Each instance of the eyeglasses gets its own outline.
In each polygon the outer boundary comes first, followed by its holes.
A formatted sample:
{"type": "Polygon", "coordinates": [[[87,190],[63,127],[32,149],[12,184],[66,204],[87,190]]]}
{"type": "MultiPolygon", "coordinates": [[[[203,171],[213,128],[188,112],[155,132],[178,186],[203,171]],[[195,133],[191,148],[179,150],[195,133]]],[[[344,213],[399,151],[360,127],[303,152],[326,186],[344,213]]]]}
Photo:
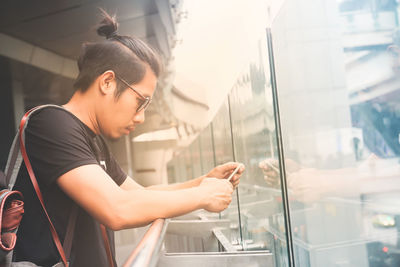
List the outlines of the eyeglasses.
{"type": "Polygon", "coordinates": [[[116,75],[116,78],[120,80],[122,82],[128,87],[134,91],[141,99],[139,100],[141,100],[138,107],[136,111],[137,113],[141,111],[142,110],[146,109],[152,100],[152,98],[150,97],[146,97],[144,96],[138,91],[129,85],[129,83],[125,81],[125,80],[120,77],[116,75]]]}

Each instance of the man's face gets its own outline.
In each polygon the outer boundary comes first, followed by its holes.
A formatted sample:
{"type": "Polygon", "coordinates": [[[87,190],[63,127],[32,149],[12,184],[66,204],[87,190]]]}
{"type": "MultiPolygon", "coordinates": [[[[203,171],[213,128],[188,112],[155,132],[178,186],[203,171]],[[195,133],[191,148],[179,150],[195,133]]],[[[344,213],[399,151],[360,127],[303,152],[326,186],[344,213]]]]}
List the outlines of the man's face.
{"type": "Polygon", "coordinates": [[[140,94],[146,97],[152,97],[156,87],[157,79],[151,70],[148,67],[145,75],[141,82],[131,85],[139,94],[128,88],[122,92],[122,94],[117,98],[112,99],[108,98],[101,113],[103,117],[99,120],[99,124],[102,134],[112,139],[116,139],[124,135],[127,135],[134,130],[137,125],[144,122],[145,118],[145,110],[143,109],[138,112],[137,110],[140,104],[144,100],[138,95],[140,94]]]}

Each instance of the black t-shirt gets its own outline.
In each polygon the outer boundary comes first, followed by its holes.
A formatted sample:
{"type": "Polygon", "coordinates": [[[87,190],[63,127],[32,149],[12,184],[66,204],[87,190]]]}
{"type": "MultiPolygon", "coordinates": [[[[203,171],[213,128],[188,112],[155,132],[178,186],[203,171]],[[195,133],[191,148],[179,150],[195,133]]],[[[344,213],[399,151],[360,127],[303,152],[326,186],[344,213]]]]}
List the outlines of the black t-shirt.
{"type": "MultiPolygon", "coordinates": [[[[71,210],[76,203],[60,189],[56,182],[57,178],[69,171],[80,166],[91,164],[99,164],[96,158],[99,149],[93,148],[96,143],[100,149],[100,160],[104,160],[106,164],[106,171],[113,179],[117,185],[121,185],[125,180],[127,176],[119,166],[109,151],[104,140],[68,111],[52,107],[48,107],[32,115],[25,133],[27,152],[44,199],[45,206],[62,243],[64,239],[71,210]]],[[[22,192],[24,196],[25,212],[19,228],[17,242],[14,252],[14,261],[30,261],[41,266],[51,266],[60,261],[60,257],[52,238],[49,225],[28,175],[25,165],[23,163],[14,188],[22,192]]],[[[91,215],[79,207],[71,253],[70,262],[72,267],[89,266],[109,266],[99,224],[91,215]]],[[[112,231],[108,231],[113,254],[115,254],[114,241],[114,235],[112,231]]]]}

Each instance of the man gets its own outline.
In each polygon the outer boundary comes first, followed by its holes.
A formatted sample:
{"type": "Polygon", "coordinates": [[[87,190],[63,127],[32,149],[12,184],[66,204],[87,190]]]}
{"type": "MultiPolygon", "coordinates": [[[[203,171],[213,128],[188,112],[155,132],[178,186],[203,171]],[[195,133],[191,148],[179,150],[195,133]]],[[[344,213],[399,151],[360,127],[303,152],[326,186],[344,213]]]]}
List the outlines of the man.
{"type": "MultiPolygon", "coordinates": [[[[244,166],[230,182],[225,179],[236,167],[238,163],[229,163],[216,167],[206,175],[180,184],[143,188],[124,173],[108,150],[100,135],[114,139],[126,135],[145,119],[145,110],[153,95],[160,70],[160,62],[156,54],[144,43],[138,39],[116,34],[117,24],[115,19],[104,13],[104,19],[98,30],[99,35],[105,36],[107,40],[84,45],[78,63],[80,73],[75,83],[76,91],[68,103],[64,105],[64,109],[46,108],[33,115],[26,130],[26,148],[43,195],[46,208],[62,242],[65,237],[69,217],[74,207],[79,206],[70,260],[71,266],[108,266],[106,251],[103,244],[100,227],[100,223],[113,230],[118,230],[146,225],[158,218],[166,218],[181,215],[197,209],[203,209],[213,212],[220,212],[229,205],[234,187],[238,185],[244,166]]],[[[30,261],[42,266],[51,266],[60,261],[60,255],[55,246],[50,233],[48,223],[36,196],[25,168],[23,168],[18,177],[15,188],[23,193],[25,198],[25,214],[18,232],[18,238],[14,257],[14,261],[30,261]]],[[[113,242],[113,235],[110,230],[107,235],[113,242]]]]}

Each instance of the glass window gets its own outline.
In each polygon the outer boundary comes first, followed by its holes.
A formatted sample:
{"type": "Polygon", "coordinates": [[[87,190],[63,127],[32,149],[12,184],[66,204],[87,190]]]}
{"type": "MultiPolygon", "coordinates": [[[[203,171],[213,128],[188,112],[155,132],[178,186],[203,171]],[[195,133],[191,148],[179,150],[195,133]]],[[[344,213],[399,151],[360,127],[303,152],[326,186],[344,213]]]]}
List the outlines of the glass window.
{"type": "Polygon", "coordinates": [[[193,170],[193,178],[198,177],[202,175],[202,166],[200,150],[199,142],[199,138],[197,138],[190,146],[190,151],[192,164],[193,170]]]}
{"type": "Polygon", "coordinates": [[[180,177],[183,179],[181,182],[194,178],[194,174],[193,165],[192,155],[189,146],[189,148],[182,151],[182,157],[184,164],[185,167],[184,167],[186,171],[185,172],[185,176],[180,177]]]}
{"type": "Polygon", "coordinates": [[[226,162],[233,161],[233,156],[232,143],[230,123],[228,100],[226,99],[222,105],[218,112],[215,116],[212,123],[213,127],[213,131],[214,145],[216,160],[216,165],[222,164],[226,162]]]}
{"type": "Polygon", "coordinates": [[[167,167],[168,184],[170,184],[174,183],[178,180],[180,179],[178,178],[179,172],[179,167],[177,163],[178,161],[177,157],[174,157],[168,162],[167,167]]]}
{"type": "MultiPolygon", "coordinates": [[[[235,160],[244,163],[246,167],[246,171],[243,176],[238,191],[234,192],[232,201],[229,207],[219,215],[208,213],[202,213],[200,218],[209,220],[220,219],[218,223],[228,221],[228,226],[220,228],[221,234],[230,242],[228,249],[247,252],[256,250],[265,252],[270,251],[273,255],[274,266],[288,266],[285,221],[280,180],[279,174],[268,180],[266,177],[264,164],[269,164],[279,169],[275,125],[275,116],[273,108],[269,61],[269,52],[267,48],[265,28],[259,27],[256,38],[246,43],[244,50],[246,59],[241,66],[242,70],[237,77],[229,77],[232,81],[229,85],[234,84],[230,94],[224,100],[210,125],[202,131],[197,140],[188,148],[181,152],[182,155],[191,150],[194,170],[196,174],[197,151],[196,146],[201,147],[200,152],[202,170],[204,174],[214,166],[235,160]]],[[[223,252],[225,245],[220,243],[218,251],[223,252]]],[[[211,251],[206,248],[202,251],[211,251]]]]}
{"type": "Polygon", "coordinates": [[[265,32],[261,32],[259,39],[249,51],[255,51],[248,65],[238,78],[229,97],[230,102],[235,154],[235,160],[244,163],[246,168],[239,187],[239,200],[243,241],[242,245],[244,250],[269,250],[275,254],[275,266],[288,266],[285,230],[285,221],[283,216],[282,195],[278,176],[272,183],[265,179],[263,169],[264,164],[270,163],[279,168],[278,162],[275,125],[270,77],[270,72],[265,32]]]}
{"type": "Polygon", "coordinates": [[[183,182],[187,180],[188,174],[188,170],[186,164],[186,160],[185,155],[186,157],[186,151],[179,151],[176,156],[174,165],[175,167],[176,178],[171,180],[173,180],[173,183],[183,182]]]}
{"type": "Polygon", "coordinates": [[[200,151],[202,166],[202,173],[205,174],[209,171],[214,167],[215,167],[216,161],[213,145],[214,139],[213,141],[212,128],[212,124],[210,124],[203,130],[199,136],[199,143],[200,151]]]}
{"type": "Polygon", "coordinates": [[[291,222],[294,244],[296,266],[400,266],[399,247],[399,215],[400,167],[399,162],[400,104],[398,2],[375,0],[301,1],[287,0],[272,25],[272,32],[285,161],[290,203],[291,222]]]}
{"type": "MultiPolygon", "coordinates": [[[[230,122],[229,103],[227,98],[212,121],[212,126],[214,142],[214,148],[216,160],[216,165],[224,164],[225,163],[234,161],[233,152],[231,130],[230,122]]],[[[228,219],[230,222],[229,228],[225,233],[231,244],[235,246],[239,249],[241,249],[242,239],[242,234],[240,226],[240,221],[238,215],[240,211],[239,211],[237,195],[234,193],[232,197],[232,201],[229,207],[224,211],[220,214],[219,218],[224,219],[228,219]]]]}

